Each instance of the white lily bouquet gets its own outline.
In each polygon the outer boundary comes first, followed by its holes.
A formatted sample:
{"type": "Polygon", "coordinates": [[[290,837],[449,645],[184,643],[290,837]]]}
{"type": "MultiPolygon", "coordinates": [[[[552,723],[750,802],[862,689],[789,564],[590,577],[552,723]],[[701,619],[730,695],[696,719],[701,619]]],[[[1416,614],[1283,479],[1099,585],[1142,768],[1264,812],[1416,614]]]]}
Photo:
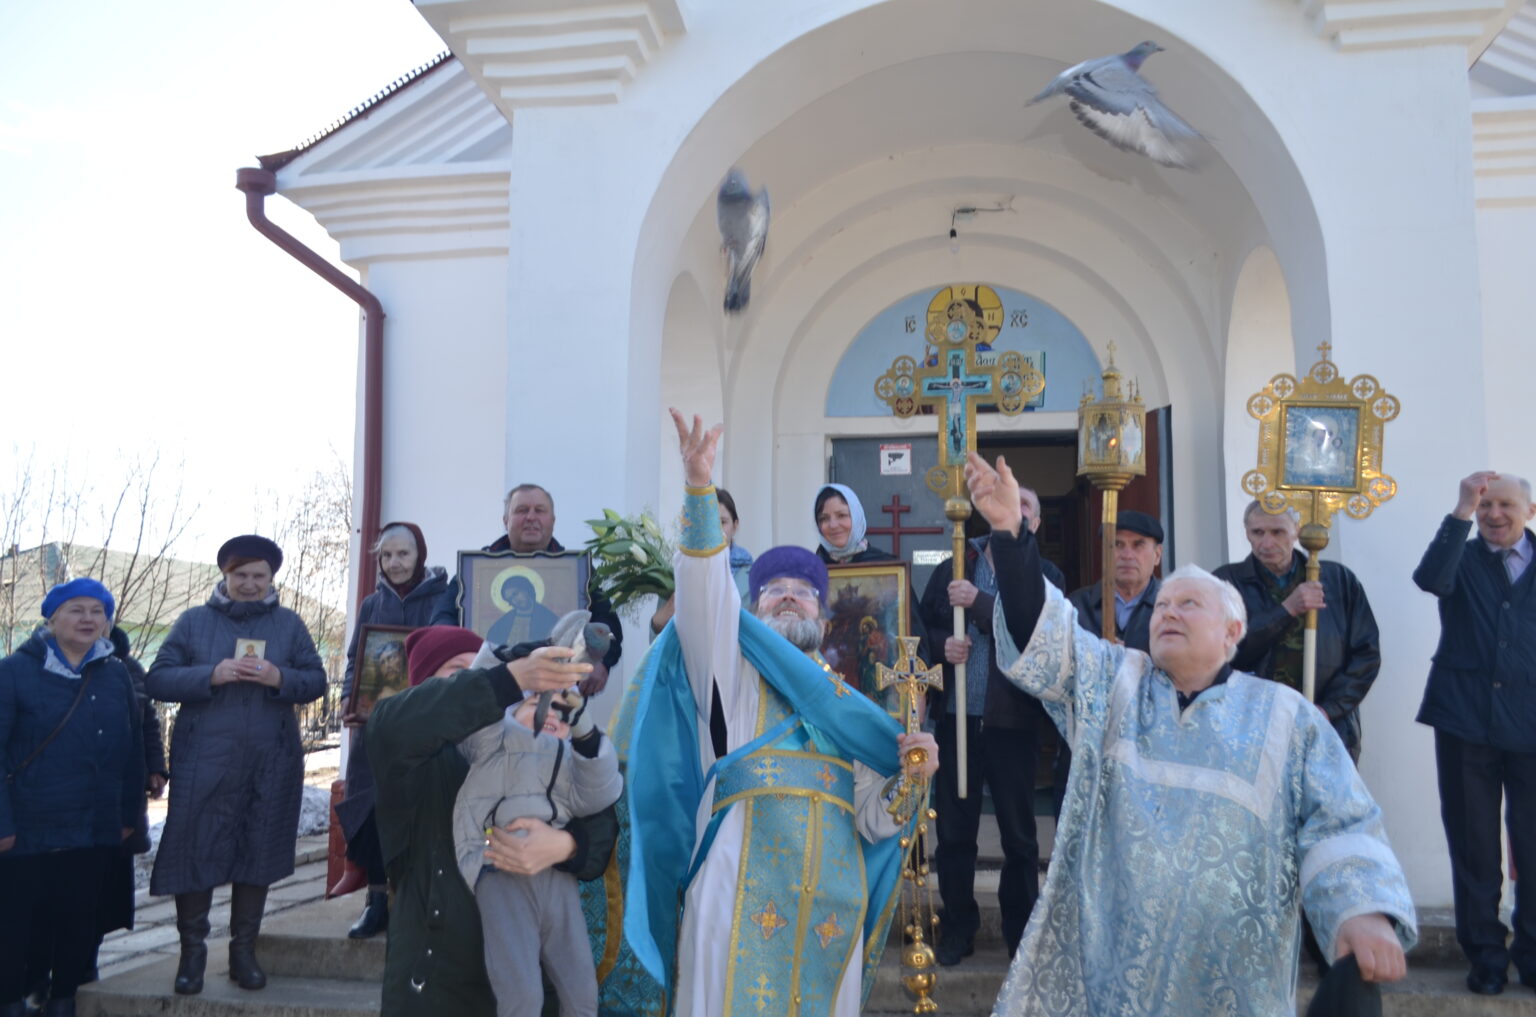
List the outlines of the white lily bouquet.
{"type": "Polygon", "coordinates": [[[585,545],[591,555],[598,584],[615,608],[622,608],[652,593],[664,602],[675,591],[671,564],[675,547],[648,512],[628,518],[606,507],[602,519],[586,521],[595,534],[585,545]]]}

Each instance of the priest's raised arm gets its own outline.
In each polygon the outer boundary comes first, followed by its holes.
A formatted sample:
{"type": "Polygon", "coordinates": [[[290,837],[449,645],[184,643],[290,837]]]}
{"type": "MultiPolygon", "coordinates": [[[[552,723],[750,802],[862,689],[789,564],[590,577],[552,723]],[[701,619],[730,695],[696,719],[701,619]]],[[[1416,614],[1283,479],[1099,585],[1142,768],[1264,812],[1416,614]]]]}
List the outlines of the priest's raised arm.
{"type": "Polygon", "coordinates": [[[1405,974],[1404,950],[1416,940],[1415,915],[1405,879],[1387,841],[1380,812],[1325,716],[1290,688],[1231,670],[1230,661],[1243,634],[1246,614],[1238,591],[1196,566],[1179,567],[1160,587],[1152,616],[1150,654],[1111,644],[1077,627],[1072,606],[1042,579],[1032,536],[1020,532],[1016,484],[1001,458],[995,469],[973,455],[966,470],[974,502],[991,525],[999,593],[993,620],[999,667],[1014,685],[1039,698],[1073,747],[1073,763],[1057,834],[1056,855],[994,1013],[1071,1016],[1104,1013],[1182,1017],[1236,1013],[1267,1017],[1294,1015],[1301,910],[1333,959],[1353,953],[1366,980],[1391,981],[1405,974]]]}

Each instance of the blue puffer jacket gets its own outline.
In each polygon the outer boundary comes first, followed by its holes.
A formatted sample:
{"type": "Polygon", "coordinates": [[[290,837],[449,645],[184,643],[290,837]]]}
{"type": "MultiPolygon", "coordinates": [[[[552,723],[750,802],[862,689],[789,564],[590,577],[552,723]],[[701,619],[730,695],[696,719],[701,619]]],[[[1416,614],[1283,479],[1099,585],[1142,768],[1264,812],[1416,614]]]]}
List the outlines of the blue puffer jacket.
{"type": "Polygon", "coordinates": [[[144,766],[138,703],[130,678],[122,662],[111,656],[111,643],[101,639],[79,677],[71,676],[55,656],[50,667],[47,634],[40,631],[0,663],[0,740],[5,775],[15,774],[13,781],[0,781],[0,839],[15,835],[16,843],[8,855],[23,855],[121,843],[123,829],[137,826],[143,806],[144,766]],[[15,772],[62,721],[86,678],[90,679],[84,697],[61,731],[23,771],[15,772]]]}

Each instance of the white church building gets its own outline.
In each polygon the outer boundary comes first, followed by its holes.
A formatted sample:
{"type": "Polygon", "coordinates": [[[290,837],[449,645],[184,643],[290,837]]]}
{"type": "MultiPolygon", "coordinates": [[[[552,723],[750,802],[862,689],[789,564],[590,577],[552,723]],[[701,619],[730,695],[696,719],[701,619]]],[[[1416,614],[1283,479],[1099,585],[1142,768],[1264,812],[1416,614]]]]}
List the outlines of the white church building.
{"type": "MultiPolygon", "coordinates": [[[[1169,535],[1163,568],[1244,557],[1242,476],[1255,464],[1258,429],[1246,401],[1278,372],[1306,373],[1325,342],[1342,375],[1374,374],[1404,407],[1386,429],[1383,465],[1398,493],[1363,522],[1339,516],[1328,552],[1361,576],[1381,628],[1384,666],[1364,709],[1363,774],[1385,809],[1390,833],[1421,905],[1449,906],[1450,870],[1438,814],[1431,731],[1413,723],[1439,630],[1434,602],[1409,577],[1467,473],[1486,467],[1536,475],[1526,416],[1536,328],[1536,0],[414,0],[451,52],[304,147],[266,159],[281,194],[313,214],[385,310],[381,514],[420,522],[435,549],[478,548],[500,534],[501,497],[513,483],[540,482],[555,495],[560,541],[579,547],[600,510],[676,512],[682,487],[668,405],[726,424],[718,481],[736,496],[745,548],[816,542],[810,502],[828,478],[859,489],[874,527],[897,528],[903,557],[947,542],[911,531],[942,522],[941,504],[922,482],[934,454],[934,418],[896,419],[874,395],[873,382],[898,354],[921,355],[928,302],[952,284],[996,293],[996,345],[1033,355],[1047,376],[1046,394],[1027,413],[979,415],[983,449],[1006,454],[1046,503],[1045,548],[1077,582],[1093,581],[1096,509],[1074,470],[1076,403],[1109,356],[1138,384],[1149,411],[1150,472],[1125,497],[1161,517],[1169,535]],[[1057,72],[1081,60],[1127,50],[1145,38],[1164,47],[1141,68],[1166,102],[1210,140],[1198,171],[1170,170],[1111,146],[1079,125],[1061,100],[1025,105],[1057,72]],[[726,316],[714,194],[733,164],[772,192],[773,226],[745,314],[726,316]],[[909,474],[882,472],[882,445],[904,455],[909,474]]],[[[629,668],[645,644],[643,620],[626,642],[629,668]]]]}

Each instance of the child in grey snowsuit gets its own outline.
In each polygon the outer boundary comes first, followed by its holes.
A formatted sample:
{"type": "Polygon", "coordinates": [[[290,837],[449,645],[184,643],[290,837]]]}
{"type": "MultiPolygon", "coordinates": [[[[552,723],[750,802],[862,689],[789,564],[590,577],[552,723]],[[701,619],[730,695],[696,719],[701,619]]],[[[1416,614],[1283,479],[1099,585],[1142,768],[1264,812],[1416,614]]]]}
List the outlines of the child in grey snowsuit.
{"type": "Polygon", "coordinates": [[[498,1017],[537,1017],[542,1008],[541,960],[559,999],[561,1017],[597,1017],[597,980],[575,876],[552,867],[531,876],[502,872],[484,863],[489,827],[505,825],[519,818],[535,818],[562,829],[570,819],[594,815],[616,802],[623,788],[615,748],[586,715],[582,697],[573,691],[555,699],[540,734],[531,730],[537,699],[533,696],[508,709],[499,723],[487,726],[458,744],[470,768],[456,799],[453,825],[459,869],[476,896],[483,930],[486,969],[497,1000],[498,1017]]]}

